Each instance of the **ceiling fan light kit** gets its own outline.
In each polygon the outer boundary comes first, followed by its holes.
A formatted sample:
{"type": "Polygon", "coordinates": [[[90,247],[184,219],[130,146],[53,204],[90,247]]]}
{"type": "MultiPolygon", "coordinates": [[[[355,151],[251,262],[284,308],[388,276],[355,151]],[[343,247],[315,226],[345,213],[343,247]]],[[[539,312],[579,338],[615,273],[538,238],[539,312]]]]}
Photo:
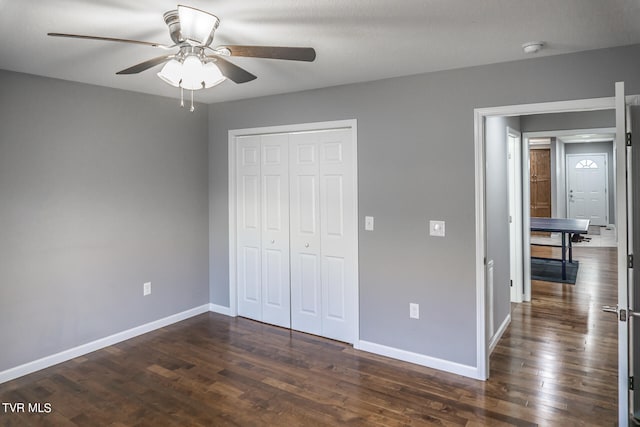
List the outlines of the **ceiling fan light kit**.
{"type": "Polygon", "coordinates": [[[161,71],[157,73],[158,77],[168,84],[175,87],[179,87],[182,79],[182,63],[175,59],[171,59],[170,61],[165,64],[161,71]]]}
{"type": "Polygon", "coordinates": [[[226,78],[215,64],[215,58],[206,57],[203,53],[203,49],[195,47],[193,48],[183,48],[166,63],[157,76],[165,82],[174,87],[180,87],[190,90],[199,90],[205,88],[210,88],[223,82],[226,78]]]}
{"type": "Polygon", "coordinates": [[[203,84],[204,88],[210,88],[222,83],[225,79],[220,70],[213,62],[207,62],[202,65],[203,79],[203,84]]]}
{"type": "Polygon", "coordinates": [[[213,14],[188,6],[178,5],[176,10],[171,10],[164,13],[163,17],[174,45],[168,46],[150,42],[126,39],[61,33],[48,33],[49,36],[117,42],[144,45],[167,50],[178,47],[178,52],[150,59],[115,73],[120,75],[129,74],[136,74],[158,65],[165,64],[157,75],[161,80],[170,85],[181,89],[181,106],[184,106],[183,97],[183,89],[191,90],[191,106],[190,111],[194,111],[193,100],[193,91],[213,87],[228,79],[238,84],[255,80],[256,76],[225,59],[234,56],[313,62],[316,57],[315,49],[308,47],[239,46],[235,45],[228,46],[210,47],[221,20],[213,14]],[[206,50],[212,51],[205,55],[206,50]]]}
{"type": "MultiPolygon", "coordinates": [[[[209,88],[213,87],[221,83],[226,79],[218,67],[214,64],[215,58],[206,58],[203,53],[203,49],[196,47],[189,48],[183,47],[178,54],[168,61],[156,75],[162,80],[171,86],[192,91],[209,88]]],[[[192,100],[191,111],[194,111],[193,102],[193,92],[191,98],[192,100]]],[[[182,91],[181,93],[181,106],[184,105],[182,91]]]]}
{"type": "Polygon", "coordinates": [[[193,55],[188,55],[185,59],[182,66],[182,79],[181,84],[183,88],[190,90],[198,90],[203,88],[204,86],[203,65],[199,58],[193,55]]]}

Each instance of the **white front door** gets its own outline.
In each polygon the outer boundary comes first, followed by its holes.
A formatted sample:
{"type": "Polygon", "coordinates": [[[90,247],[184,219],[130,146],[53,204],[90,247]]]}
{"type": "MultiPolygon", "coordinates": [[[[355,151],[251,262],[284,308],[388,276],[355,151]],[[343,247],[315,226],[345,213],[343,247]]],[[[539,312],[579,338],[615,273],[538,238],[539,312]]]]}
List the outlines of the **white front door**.
{"type": "Polygon", "coordinates": [[[590,224],[604,226],[608,224],[608,204],[607,187],[608,169],[606,152],[598,154],[570,154],[566,156],[567,184],[567,202],[569,218],[584,219],[590,220],[590,224]]]}

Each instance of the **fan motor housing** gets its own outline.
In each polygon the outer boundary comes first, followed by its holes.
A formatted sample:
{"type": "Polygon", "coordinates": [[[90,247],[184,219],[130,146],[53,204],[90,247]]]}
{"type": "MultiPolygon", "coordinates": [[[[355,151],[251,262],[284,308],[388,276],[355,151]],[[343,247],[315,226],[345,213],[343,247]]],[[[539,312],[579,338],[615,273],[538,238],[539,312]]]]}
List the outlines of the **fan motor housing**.
{"type": "Polygon", "coordinates": [[[169,29],[170,36],[174,43],[179,44],[185,41],[183,37],[182,37],[180,24],[179,15],[177,10],[171,10],[164,13],[163,17],[165,22],[169,29]]]}

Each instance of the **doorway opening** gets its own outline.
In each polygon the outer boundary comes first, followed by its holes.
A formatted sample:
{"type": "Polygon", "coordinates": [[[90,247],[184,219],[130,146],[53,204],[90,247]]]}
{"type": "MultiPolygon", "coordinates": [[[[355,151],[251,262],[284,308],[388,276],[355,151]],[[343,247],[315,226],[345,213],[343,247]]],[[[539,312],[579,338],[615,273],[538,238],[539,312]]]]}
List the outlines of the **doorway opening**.
{"type": "MultiPolygon", "coordinates": [[[[479,109],[475,110],[476,173],[476,270],[478,321],[477,337],[478,371],[479,377],[487,379],[489,374],[490,341],[495,338],[488,335],[489,327],[487,309],[497,304],[490,305],[487,300],[488,292],[485,266],[491,259],[489,251],[489,232],[491,220],[488,209],[488,184],[490,177],[486,175],[489,161],[487,153],[491,146],[485,142],[485,129],[491,117],[521,117],[539,114],[566,113],[588,111],[615,110],[616,136],[614,148],[614,165],[621,165],[616,170],[616,193],[622,195],[616,198],[614,206],[616,222],[619,224],[617,252],[612,270],[617,271],[618,308],[613,307],[613,312],[626,314],[629,274],[626,261],[628,236],[627,229],[627,188],[631,187],[627,180],[625,167],[626,161],[625,132],[626,134],[624,83],[616,83],[616,97],[535,104],[479,109]]],[[[628,326],[617,321],[618,364],[618,420],[624,420],[628,413],[628,390],[626,384],[628,369],[628,343],[626,333],[628,326]]],[[[530,251],[529,240],[530,220],[528,215],[523,215],[523,245],[524,252],[530,251]]],[[[528,151],[523,149],[523,167],[529,164],[528,151]]],[[[523,185],[523,196],[529,197],[527,185],[523,185]]],[[[495,298],[496,289],[492,289],[492,294],[495,298]]],[[[523,255],[528,259],[530,252],[523,255]]],[[[501,333],[499,328],[496,333],[501,333]]]]}
{"type": "MultiPolygon", "coordinates": [[[[491,359],[491,376],[509,388],[526,387],[533,393],[546,393],[550,396],[564,384],[599,384],[590,392],[591,404],[599,409],[602,425],[610,424],[615,420],[617,384],[609,379],[617,375],[617,322],[615,317],[601,311],[601,306],[612,304],[617,299],[617,273],[616,268],[617,252],[615,235],[609,247],[593,246],[601,236],[586,235],[594,241],[574,243],[573,258],[580,263],[575,285],[531,279],[536,269],[526,277],[527,287],[522,303],[511,303],[511,323],[496,345],[491,359]],[[505,376],[506,368],[521,365],[521,370],[515,369],[505,376]],[[533,376],[541,380],[532,387],[528,382],[533,376]],[[596,346],[598,342],[607,345],[596,346]],[[595,368],[588,370],[584,366],[595,368]]],[[[549,163],[549,153],[553,153],[553,167],[546,166],[554,184],[547,190],[547,217],[568,218],[567,211],[556,204],[557,194],[570,192],[555,177],[564,174],[567,154],[555,156],[557,147],[552,137],[536,136],[537,142],[546,138],[546,144],[529,151],[529,135],[524,135],[523,151],[536,154],[546,149],[549,163]]],[[[528,246],[532,258],[561,258],[560,250],[549,245],[560,245],[561,235],[547,232],[545,236],[526,234],[532,245],[528,246]]],[[[569,412],[579,395],[568,390],[565,396],[556,398],[566,404],[569,412]]],[[[523,187],[528,187],[533,196],[536,187],[527,179],[533,175],[525,169],[523,176],[523,187]]],[[[543,216],[531,206],[528,217],[543,216]]],[[[572,415],[577,419],[568,418],[567,423],[579,422],[580,417],[575,411],[572,415]]],[[[531,171],[535,163],[531,156],[529,162],[531,171]]],[[[522,120],[521,129],[526,129],[526,120],[522,120]]]]}
{"type": "MultiPolygon", "coordinates": [[[[554,218],[576,218],[569,213],[571,188],[568,183],[569,170],[566,166],[568,157],[578,156],[578,161],[585,160],[581,155],[595,152],[605,156],[605,181],[601,183],[600,190],[606,194],[605,221],[595,226],[592,220],[588,235],[574,235],[573,247],[617,247],[617,239],[615,223],[615,205],[616,199],[614,146],[616,130],[613,126],[615,121],[613,110],[599,110],[595,112],[572,113],[566,116],[558,114],[532,116],[524,122],[532,122],[540,128],[541,122],[540,117],[553,117],[552,123],[556,123],[555,127],[562,127],[560,117],[565,117],[573,126],[579,119],[585,123],[580,129],[576,128],[559,130],[526,131],[528,124],[524,123],[523,141],[524,149],[528,153],[537,148],[547,148],[550,152],[551,177],[550,204],[550,216],[554,218]],[[595,127],[589,125],[595,123],[601,126],[595,127]],[[533,150],[526,150],[527,146],[533,150]]],[[[557,233],[538,235],[531,233],[523,261],[527,264],[530,257],[529,245],[561,245],[561,236],[557,233]]],[[[523,301],[531,301],[531,283],[530,272],[525,272],[523,283],[523,301]]],[[[531,192],[532,185],[523,185],[523,193],[531,192]]],[[[525,164],[532,161],[525,158],[525,164]]],[[[532,208],[530,216],[534,216],[532,208]]]]}

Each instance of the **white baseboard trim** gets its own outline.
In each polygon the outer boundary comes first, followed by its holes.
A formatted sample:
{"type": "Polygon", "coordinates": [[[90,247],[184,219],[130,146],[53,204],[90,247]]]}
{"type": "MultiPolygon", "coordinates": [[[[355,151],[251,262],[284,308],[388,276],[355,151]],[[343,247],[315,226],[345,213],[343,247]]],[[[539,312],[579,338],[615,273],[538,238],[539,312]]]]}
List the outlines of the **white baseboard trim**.
{"type": "Polygon", "coordinates": [[[231,310],[230,307],[226,307],[211,303],[209,305],[209,311],[221,314],[228,316],[232,316],[231,310]]]}
{"type": "Polygon", "coordinates": [[[378,344],[360,340],[354,346],[354,348],[376,354],[408,362],[427,367],[468,377],[475,379],[481,379],[478,375],[478,371],[476,367],[461,364],[420,354],[378,344]]]}
{"type": "Polygon", "coordinates": [[[197,315],[208,312],[210,308],[209,304],[205,304],[185,311],[120,332],[55,354],[5,370],[0,372],[0,384],[72,359],[129,339],[184,320],[197,315]]]}
{"type": "Polygon", "coordinates": [[[491,339],[489,343],[489,354],[491,354],[504,333],[509,325],[511,321],[511,314],[509,313],[505,318],[504,320],[494,335],[491,339]]]}

